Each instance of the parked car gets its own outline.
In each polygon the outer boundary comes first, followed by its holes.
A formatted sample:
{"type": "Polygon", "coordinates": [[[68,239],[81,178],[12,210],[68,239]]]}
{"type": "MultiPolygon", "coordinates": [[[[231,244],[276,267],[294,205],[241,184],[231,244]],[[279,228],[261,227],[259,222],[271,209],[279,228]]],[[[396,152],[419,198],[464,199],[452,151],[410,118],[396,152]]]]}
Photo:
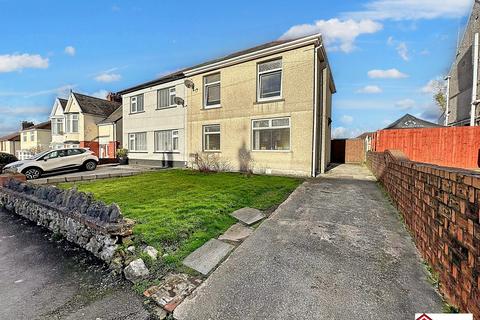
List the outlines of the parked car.
{"type": "Polygon", "coordinates": [[[50,150],[39,154],[28,160],[18,161],[6,165],[3,170],[5,172],[14,172],[23,173],[28,180],[40,178],[42,174],[47,173],[72,169],[78,169],[92,171],[96,169],[99,159],[95,156],[93,152],[85,148],[67,148],[65,149],[50,150]]]}
{"type": "Polygon", "coordinates": [[[0,152],[0,171],[1,171],[3,167],[13,162],[19,161],[18,160],[18,158],[12,154],[0,152]]]}

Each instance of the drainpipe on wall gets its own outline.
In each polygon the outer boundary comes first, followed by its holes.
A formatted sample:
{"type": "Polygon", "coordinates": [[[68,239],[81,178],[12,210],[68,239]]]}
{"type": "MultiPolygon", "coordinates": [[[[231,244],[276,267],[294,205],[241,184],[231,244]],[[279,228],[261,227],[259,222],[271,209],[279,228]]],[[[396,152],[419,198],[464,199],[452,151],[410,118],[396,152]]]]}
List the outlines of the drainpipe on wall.
{"type": "Polygon", "coordinates": [[[473,67],[472,100],[471,106],[470,121],[470,126],[475,126],[476,110],[477,91],[478,79],[478,70],[479,48],[479,33],[475,33],[474,42],[474,56],[473,67]]]}
{"type": "Polygon", "coordinates": [[[449,115],[450,111],[449,109],[450,103],[450,92],[449,94],[450,88],[450,82],[451,76],[447,76],[445,79],[446,82],[447,80],[446,98],[446,102],[445,117],[445,121],[444,125],[447,126],[448,126],[449,115]]]}
{"type": "Polygon", "coordinates": [[[318,129],[317,117],[318,91],[318,50],[321,46],[316,46],[314,50],[314,106],[313,104],[314,110],[314,117],[313,132],[312,165],[312,169],[311,176],[314,177],[316,176],[317,154],[317,131],[318,129]]]}

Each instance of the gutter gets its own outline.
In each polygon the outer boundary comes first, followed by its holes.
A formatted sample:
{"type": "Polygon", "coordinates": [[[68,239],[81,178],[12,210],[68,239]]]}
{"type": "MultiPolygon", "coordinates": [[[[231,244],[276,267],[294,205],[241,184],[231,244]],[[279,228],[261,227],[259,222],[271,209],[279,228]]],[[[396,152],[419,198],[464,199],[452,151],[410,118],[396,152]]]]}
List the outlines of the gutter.
{"type": "Polygon", "coordinates": [[[447,81],[446,98],[446,104],[445,117],[445,121],[444,125],[448,127],[448,123],[450,111],[449,109],[450,103],[450,82],[451,76],[448,76],[444,79],[447,81]]]}

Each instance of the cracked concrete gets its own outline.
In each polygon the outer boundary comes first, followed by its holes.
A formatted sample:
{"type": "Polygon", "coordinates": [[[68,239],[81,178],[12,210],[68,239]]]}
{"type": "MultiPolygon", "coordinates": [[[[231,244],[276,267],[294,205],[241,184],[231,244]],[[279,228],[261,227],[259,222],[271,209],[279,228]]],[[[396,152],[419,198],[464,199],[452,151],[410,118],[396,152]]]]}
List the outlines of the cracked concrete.
{"type": "Polygon", "coordinates": [[[442,312],[442,299],[426,280],[427,276],[416,248],[394,209],[385,198],[367,168],[344,164],[322,178],[309,181],[297,189],[286,202],[231,254],[229,258],[188,298],[174,311],[175,318],[180,320],[285,319],[413,319],[416,312],[442,312]]]}

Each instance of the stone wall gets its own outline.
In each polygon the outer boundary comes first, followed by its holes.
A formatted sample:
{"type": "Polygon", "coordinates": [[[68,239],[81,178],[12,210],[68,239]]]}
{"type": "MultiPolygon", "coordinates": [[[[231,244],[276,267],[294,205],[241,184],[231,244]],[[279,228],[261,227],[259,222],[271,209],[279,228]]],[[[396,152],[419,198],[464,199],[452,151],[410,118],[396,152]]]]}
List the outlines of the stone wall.
{"type": "Polygon", "coordinates": [[[0,209],[20,215],[64,237],[70,241],[89,251],[112,267],[121,268],[124,262],[118,251],[119,246],[124,240],[132,235],[133,221],[123,218],[119,207],[115,204],[107,205],[102,202],[94,200],[92,195],[80,192],[75,189],[63,190],[53,186],[38,186],[11,179],[0,188],[0,209]]]}
{"type": "Polygon", "coordinates": [[[440,283],[440,289],[450,303],[457,306],[464,312],[469,312],[474,314],[475,319],[480,319],[480,216],[479,208],[480,196],[480,174],[473,171],[442,167],[410,161],[401,151],[389,151],[383,152],[369,152],[367,156],[367,165],[383,185],[404,218],[406,224],[413,237],[417,247],[424,258],[439,275],[440,283]]]}

